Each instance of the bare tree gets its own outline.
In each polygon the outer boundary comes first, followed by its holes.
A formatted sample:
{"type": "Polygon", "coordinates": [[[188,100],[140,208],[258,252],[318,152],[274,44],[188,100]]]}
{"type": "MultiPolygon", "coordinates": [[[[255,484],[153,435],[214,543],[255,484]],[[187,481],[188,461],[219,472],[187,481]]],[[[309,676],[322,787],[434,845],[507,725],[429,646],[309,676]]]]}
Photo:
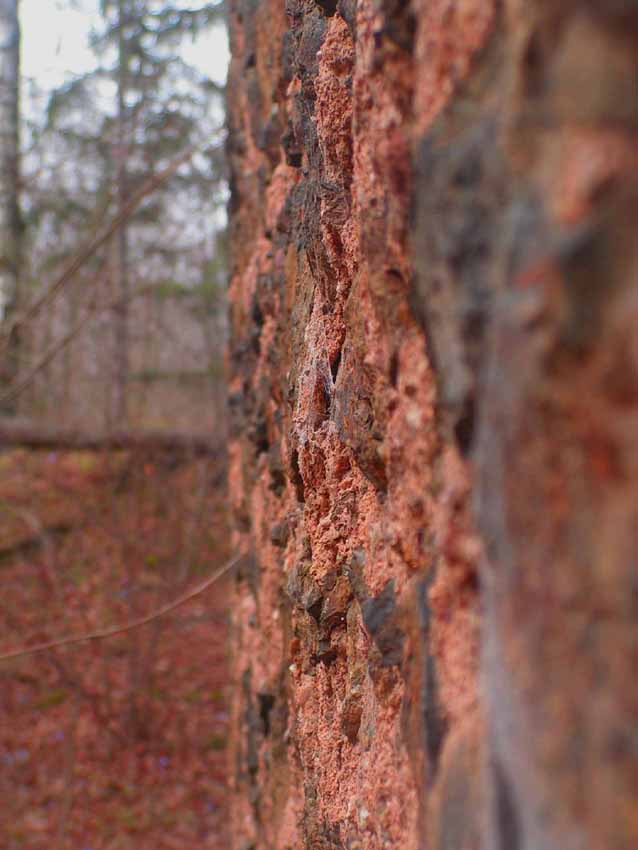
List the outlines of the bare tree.
{"type": "MultiPolygon", "coordinates": [[[[0,320],[9,317],[16,309],[19,292],[21,225],[19,201],[19,81],[20,55],[20,31],[18,17],[18,0],[0,0],[0,320]]],[[[10,382],[17,372],[18,360],[18,332],[12,335],[0,373],[3,382],[10,382]]]]}

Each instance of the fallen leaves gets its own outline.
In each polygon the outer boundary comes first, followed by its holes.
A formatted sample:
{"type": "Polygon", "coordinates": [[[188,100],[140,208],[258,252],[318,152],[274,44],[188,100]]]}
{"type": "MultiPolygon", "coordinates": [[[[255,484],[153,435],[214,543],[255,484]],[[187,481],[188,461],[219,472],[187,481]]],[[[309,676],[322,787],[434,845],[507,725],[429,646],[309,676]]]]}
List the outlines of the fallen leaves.
{"type": "MultiPolygon", "coordinates": [[[[225,848],[226,733],[225,584],[197,599],[133,634],[0,665],[0,845],[5,850],[38,850],[61,834],[63,842],[54,850],[147,850],[194,847],[225,848]]],[[[11,550],[0,563],[3,593],[0,602],[0,651],[72,632],[82,632],[140,616],[179,596],[205,568],[211,569],[228,558],[224,494],[209,483],[215,479],[205,458],[172,467],[120,453],[99,458],[83,453],[68,456],[36,455],[21,451],[0,455],[0,550],[31,534],[31,545],[11,550]],[[41,533],[18,517],[22,510],[37,517],[41,533]],[[50,533],[51,524],[64,524],[64,532],[50,533]]]]}

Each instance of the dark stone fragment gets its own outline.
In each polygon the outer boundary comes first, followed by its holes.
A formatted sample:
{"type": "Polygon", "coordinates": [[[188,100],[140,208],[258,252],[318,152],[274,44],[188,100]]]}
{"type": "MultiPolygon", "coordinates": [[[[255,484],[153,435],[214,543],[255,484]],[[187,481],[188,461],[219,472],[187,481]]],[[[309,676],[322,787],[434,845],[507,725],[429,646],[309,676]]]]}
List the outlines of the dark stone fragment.
{"type": "Polygon", "coordinates": [[[271,481],[268,488],[278,497],[280,497],[284,494],[287,480],[282,466],[281,465],[270,468],[271,477],[271,481]]]}
{"type": "Polygon", "coordinates": [[[306,561],[301,561],[295,565],[289,573],[286,585],[286,591],[288,595],[297,605],[310,613],[313,609],[317,615],[315,618],[317,622],[320,615],[320,607],[317,611],[316,606],[321,604],[322,595],[320,587],[308,573],[310,563],[306,561]]]}
{"type": "Polygon", "coordinates": [[[336,13],[337,9],[337,0],[316,0],[318,5],[324,12],[326,16],[331,17],[336,13]]]}
{"type": "Polygon", "coordinates": [[[264,316],[257,295],[253,299],[251,307],[251,318],[256,327],[261,328],[264,322],[264,316]]]}
{"type": "Polygon", "coordinates": [[[267,422],[263,416],[258,415],[247,432],[247,437],[254,445],[257,454],[266,453],[270,450],[270,443],[267,422]]]}
{"type": "Polygon", "coordinates": [[[292,30],[287,30],[283,37],[281,58],[282,72],[282,82],[287,84],[293,79],[294,73],[295,39],[292,30]]]}
{"type": "Polygon", "coordinates": [[[304,606],[309,614],[313,617],[313,618],[318,626],[320,622],[323,603],[323,599],[321,596],[317,601],[312,604],[308,606],[304,606]]]}
{"type": "MultiPolygon", "coordinates": [[[[379,452],[379,446],[382,436],[382,429],[376,419],[373,405],[371,399],[372,393],[354,382],[352,376],[352,367],[347,370],[341,370],[340,379],[334,387],[330,413],[337,427],[340,438],[352,449],[355,454],[358,466],[381,495],[387,491],[387,475],[384,462],[379,452]]],[[[342,356],[342,363],[346,363],[346,358],[342,356]]]]}
{"type": "Polygon", "coordinates": [[[396,609],[396,600],[394,586],[394,580],[390,579],[377,597],[370,597],[361,604],[361,609],[364,622],[367,629],[374,638],[378,636],[394,614],[396,609]]]}
{"type": "Polygon", "coordinates": [[[454,434],[458,446],[462,454],[466,456],[468,455],[472,446],[475,430],[475,415],[476,403],[474,397],[469,395],[464,399],[462,407],[454,424],[454,434]]]}
{"type": "Polygon", "coordinates": [[[259,149],[264,151],[268,155],[270,163],[274,166],[278,163],[281,154],[280,145],[282,127],[278,116],[274,116],[261,126],[257,139],[257,145],[259,149]]]}
{"type": "Polygon", "coordinates": [[[301,168],[303,157],[302,151],[297,141],[293,127],[289,124],[288,128],[282,137],[281,142],[285,154],[286,162],[289,166],[296,168],[301,168]]]}
{"type": "Polygon", "coordinates": [[[251,135],[256,142],[261,135],[263,123],[263,102],[262,93],[258,76],[255,67],[250,67],[245,72],[247,78],[245,87],[246,89],[251,135]]]}
{"type": "Polygon", "coordinates": [[[495,850],[521,850],[521,831],[518,813],[512,789],[508,783],[505,773],[497,758],[493,756],[491,766],[492,770],[494,803],[495,810],[494,815],[497,833],[500,844],[495,850]]]}
{"type": "Polygon", "coordinates": [[[338,0],[338,12],[345,20],[350,30],[353,39],[356,39],[356,33],[357,29],[356,22],[356,0],[338,0]]]}
{"type": "Polygon", "coordinates": [[[382,656],[381,666],[388,667],[400,664],[403,658],[403,647],[405,639],[405,635],[399,627],[394,627],[383,631],[377,640],[377,644],[382,656]]]}
{"type": "Polygon", "coordinates": [[[266,737],[270,736],[271,726],[270,717],[275,704],[275,696],[270,693],[258,693],[257,695],[259,706],[259,713],[262,729],[262,734],[266,737]]]}
{"type": "Polygon", "coordinates": [[[228,398],[228,410],[231,429],[236,432],[240,432],[244,430],[248,413],[247,406],[247,401],[243,392],[237,392],[232,394],[228,398]]]}
{"type": "Polygon", "coordinates": [[[244,671],[242,678],[242,694],[244,706],[244,726],[246,733],[245,766],[251,778],[251,785],[255,780],[259,765],[257,735],[259,725],[259,721],[257,713],[255,709],[252,690],[252,677],[250,667],[244,671]]]}
{"type": "Polygon", "coordinates": [[[307,83],[317,75],[319,65],[318,54],[324,39],[327,25],[326,19],[322,11],[317,8],[315,12],[308,12],[303,19],[303,25],[300,30],[296,56],[297,68],[302,84],[307,83]]]}
{"type": "Polygon", "coordinates": [[[378,596],[367,599],[360,605],[365,626],[372,636],[381,656],[381,666],[385,667],[397,665],[401,662],[403,655],[403,646],[405,638],[405,634],[395,622],[396,604],[394,585],[394,580],[390,580],[378,596]]]}
{"type": "Polygon", "coordinates": [[[314,657],[315,663],[322,663],[326,665],[330,665],[336,660],[337,654],[336,650],[331,646],[330,641],[326,639],[323,639],[318,642],[317,651],[314,657]]]}
{"type": "Polygon", "coordinates": [[[356,694],[352,694],[346,698],[343,706],[341,718],[341,728],[350,743],[354,744],[357,740],[362,718],[362,703],[360,695],[356,694]]]}
{"type": "Polygon", "coordinates": [[[336,580],[333,587],[326,592],[323,603],[320,624],[323,629],[328,632],[344,622],[348,607],[352,599],[352,593],[348,579],[340,575],[336,580]]]}
{"type": "Polygon", "coordinates": [[[350,558],[343,568],[344,574],[347,578],[355,598],[362,604],[369,596],[369,592],[363,577],[363,569],[366,559],[365,550],[361,548],[357,548],[353,552],[350,558]]]}
{"type": "Polygon", "coordinates": [[[424,719],[426,735],[426,745],[428,753],[430,770],[432,776],[436,775],[441,751],[446,734],[447,728],[440,711],[435,663],[432,654],[427,654],[426,669],[423,703],[424,719]]]}
{"type": "Polygon", "coordinates": [[[341,362],[341,349],[339,349],[330,365],[331,375],[332,375],[333,383],[337,378],[339,369],[341,362]]]}
{"type": "Polygon", "coordinates": [[[425,733],[425,740],[428,756],[429,775],[431,781],[437,774],[442,747],[447,733],[447,726],[441,712],[439,699],[437,674],[435,660],[430,650],[430,629],[431,615],[429,599],[429,589],[435,576],[435,570],[432,570],[428,579],[419,583],[417,593],[418,604],[421,621],[422,635],[426,651],[425,668],[423,680],[423,690],[421,695],[425,733]]]}
{"type": "Polygon", "coordinates": [[[236,577],[238,582],[242,581],[246,581],[253,595],[256,599],[259,584],[260,574],[259,564],[255,556],[251,554],[243,557],[236,570],[236,577]]]}
{"type": "Polygon", "coordinates": [[[295,488],[298,501],[303,503],[305,499],[304,483],[300,472],[298,451],[294,449],[291,455],[290,464],[290,470],[289,474],[291,482],[295,488]]]}
{"type": "Polygon", "coordinates": [[[388,37],[401,48],[407,52],[412,53],[416,28],[416,20],[410,4],[402,0],[380,0],[379,5],[384,16],[384,22],[383,35],[388,37]]]}
{"type": "Polygon", "coordinates": [[[288,542],[290,530],[289,527],[289,523],[285,520],[281,521],[272,526],[270,534],[270,539],[273,545],[284,549],[288,542]]]}

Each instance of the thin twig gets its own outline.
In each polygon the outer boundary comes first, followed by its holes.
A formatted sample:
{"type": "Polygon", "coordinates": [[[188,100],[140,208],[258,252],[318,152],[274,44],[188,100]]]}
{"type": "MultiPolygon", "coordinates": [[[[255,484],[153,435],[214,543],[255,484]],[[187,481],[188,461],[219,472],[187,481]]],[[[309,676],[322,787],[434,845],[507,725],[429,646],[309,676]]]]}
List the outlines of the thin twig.
{"type": "Polygon", "coordinates": [[[163,606],[156,611],[125,624],[83,635],[75,636],[70,636],[39,644],[29,648],[23,648],[6,653],[0,655],[0,662],[38,654],[53,649],[79,643],[104,639],[131,631],[149,623],[169,613],[202,593],[239,563],[243,556],[239,555],[234,557],[201,583],[174,601],[163,606]]]}

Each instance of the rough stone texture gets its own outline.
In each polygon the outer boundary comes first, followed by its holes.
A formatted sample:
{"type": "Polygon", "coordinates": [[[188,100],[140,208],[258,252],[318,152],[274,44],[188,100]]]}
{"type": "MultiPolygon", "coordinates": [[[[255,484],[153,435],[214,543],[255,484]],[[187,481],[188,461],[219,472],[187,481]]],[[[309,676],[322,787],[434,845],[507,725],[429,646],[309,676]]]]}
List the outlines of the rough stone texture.
{"type": "Polygon", "coordinates": [[[230,389],[233,430],[230,459],[236,546],[248,555],[236,584],[233,642],[236,683],[232,723],[233,847],[239,850],[413,850],[630,850],[638,845],[638,676],[636,541],[638,385],[637,339],[638,100],[635,96],[638,2],[511,0],[286,0],[230,0],[232,63],[228,96],[232,247],[230,389]]]}

